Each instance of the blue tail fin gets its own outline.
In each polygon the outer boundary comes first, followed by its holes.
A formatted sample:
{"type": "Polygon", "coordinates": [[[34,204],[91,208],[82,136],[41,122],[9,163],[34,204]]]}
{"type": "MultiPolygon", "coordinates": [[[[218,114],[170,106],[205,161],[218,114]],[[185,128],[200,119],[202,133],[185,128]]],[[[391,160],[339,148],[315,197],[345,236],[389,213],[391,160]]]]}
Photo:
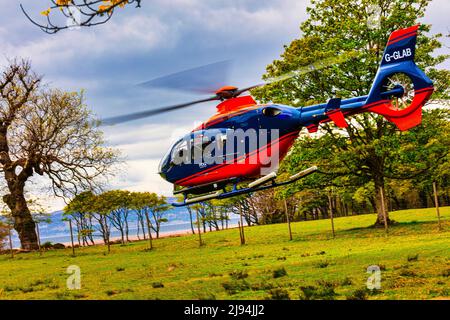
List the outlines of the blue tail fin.
{"type": "Polygon", "coordinates": [[[398,30],[391,33],[386,47],[384,51],[381,63],[373,83],[372,87],[365,103],[364,109],[384,116],[388,120],[395,123],[400,130],[407,130],[421,123],[422,108],[433,92],[433,83],[415,63],[414,59],[418,25],[407,28],[398,30]],[[410,106],[402,110],[398,110],[392,107],[391,101],[383,92],[383,87],[388,77],[397,73],[402,73],[407,75],[411,80],[414,86],[414,98],[410,106]]]}
{"type": "Polygon", "coordinates": [[[390,36],[386,47],[384,51],[383,57],[381,62],[380,67],[383,67],[390,64],[398,63],[406,61],[414,61],[415,48],[416,42],[418,25],[408,28],[399,30],[392,32],[390,36]]]}

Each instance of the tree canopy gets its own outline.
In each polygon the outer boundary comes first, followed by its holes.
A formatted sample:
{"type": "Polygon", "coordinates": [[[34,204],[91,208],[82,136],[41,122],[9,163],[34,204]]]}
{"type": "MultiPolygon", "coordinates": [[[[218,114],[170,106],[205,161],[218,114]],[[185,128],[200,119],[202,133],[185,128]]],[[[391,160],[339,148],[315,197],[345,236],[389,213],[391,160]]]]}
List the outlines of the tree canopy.
{"type": "Polygon", "coordinates": [[[9,193],[3,195],[3,201],[8,205],[14,219],[14,226],[19,235],[23,248],[34,249],[38,247],[34,223],[24,195],[27,181],[35,175],[47,178],[55,195],[63,197],[69,197],[83,190],[96,188],[104,177],[113,173],[112,166],[119,160],[117,151],[104,146],[104,141],[96,121],[84,102],[82,93],[66,92],[55,89],[50,89],[42,84],[41,77],[32,72],[30,62],[22,60],[12,60],[0,75],[0,169],[4,176],[9,193]]]}

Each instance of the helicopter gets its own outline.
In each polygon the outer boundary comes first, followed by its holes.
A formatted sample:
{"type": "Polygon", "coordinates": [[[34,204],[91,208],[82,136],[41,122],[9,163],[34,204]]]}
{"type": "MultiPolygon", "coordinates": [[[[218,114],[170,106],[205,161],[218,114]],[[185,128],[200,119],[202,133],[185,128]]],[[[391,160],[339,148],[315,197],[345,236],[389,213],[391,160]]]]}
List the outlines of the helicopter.
{"type": "MultiPolygon", "coordinates": [[[[277,174],[278,164],[284,158],[304,127],[311,133],[316,132],[322,123],[332,122],[340,128],[348,127],[346,117],[365,112],[371,112],[384,116],[388,121],[393,122],[402,132],[421,124],[422,108],[433,92],[433,83],[415,63],[414,58],[418,25],[410,27],[394,31],[390,35],[372,86],[367,95],[347,99],[333,98],[325,103],[301,107],[294,107],[277,103],[265,104],[258,104],[251,95],[243,95],[246,91],[277,81],[281,81],[299,74],[295,73],[264,83],[240,89],[233,86],[224,86],[216,90],[213,96],[190,102],[104,119],[101,124],[110,125],[135,120],[210,101],[219,101],[216,114],[176,141],[161,160],[158,170],[162,178],[174,185],[174,195],[179,194],[183,195],[183,201],[171,204],[175,206],[183,206],[214,199],[223,199],[276,187],[292,183],[319,170],[314,166],[293,175],[279,182],[277,174]],[[409,78],[412,89],[393,81],[400,75],[409,78]],[[402,109],[397,103],[393,103],[394,99],[406,99],[402,109]]],[[[164,79],[177,83],[174,77],[164,79]]]]}

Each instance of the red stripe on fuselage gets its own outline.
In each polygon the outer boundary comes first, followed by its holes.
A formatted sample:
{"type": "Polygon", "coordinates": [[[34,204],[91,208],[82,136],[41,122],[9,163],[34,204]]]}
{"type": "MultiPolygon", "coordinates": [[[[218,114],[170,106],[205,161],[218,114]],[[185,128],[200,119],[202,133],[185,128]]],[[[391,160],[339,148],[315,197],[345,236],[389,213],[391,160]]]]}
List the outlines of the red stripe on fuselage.
{"type": "Polygon", "coordinates": [[[175,184],[183,186],[190,186],[215,182],[216,181],[225,179],[241,177],[250,178],[260,175],[261,168],[267,163],[269,153],[271,154],[272,147],[278,147],[279,153],[279,161],[282,160],[298,135],[299,131],[295,131],[285,135],[262,147],[238,158],[233,160],[233,163],[227,163],[219,164],[185,178],[176,181],[175,184]],[[269,149],[265,153],[265,158],[261,159],[262,152],[266,150],[269,149]]]}
{"type": "MultiPolygon", "coordinates": [[[[208,172],[222,167],[228,164],[226,163],[222,163],[224,164],[219,164],[216,166],[209,168],[185,178],[179,180],[175,182],[177,184],[185,182],[187,180],[192,178],[203,174],[208,172]]],[[[269,144],[268,144],[258,149],[253,151],[248,154],[239,157],[234,161],[239,161],[245,158],[246,157],[253,155],[254,153],[263,151],[267,148],[269,144]]],[[[298,135],[298,131],[294,131],[279,138],[273,141],[272,143],[277,143],[279,140],[287,138],[295,133],[298,135]]]]}

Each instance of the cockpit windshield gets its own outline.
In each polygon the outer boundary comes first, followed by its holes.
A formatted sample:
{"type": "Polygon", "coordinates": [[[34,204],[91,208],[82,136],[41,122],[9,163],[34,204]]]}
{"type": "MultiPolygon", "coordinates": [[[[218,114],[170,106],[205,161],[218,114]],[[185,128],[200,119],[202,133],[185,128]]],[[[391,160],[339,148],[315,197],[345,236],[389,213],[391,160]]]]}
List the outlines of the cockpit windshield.
{"type": "Polygon", "coordinates": [[[172,151],[176,149],[174,148],[179,145],[184,141],[185,141],[184,138],[181,138],[175,142],[172,146],[172,147],[168,149],[168,150],[160,162],[158,169],[159,173],[162,173],[164,168],[168,166],[172,155],[172,151]]]}
{"type": "Polygon", "coordinates": [[[226,134],[217,128],[212,130],[199,131],[197,132],[188,134],[176,141],[164,156],[159,165],[159,172],[162,173],[166,168],[166,170],[173,165],[176,165],[184,163],[189,163],[198,164],[204,162],[204,157],[214,157],[214,155],[205,155],[205,150],[212,142],[216,142],[216,148],[211,148],[216,151],[223,149],[226,139],[226,134]]]}

